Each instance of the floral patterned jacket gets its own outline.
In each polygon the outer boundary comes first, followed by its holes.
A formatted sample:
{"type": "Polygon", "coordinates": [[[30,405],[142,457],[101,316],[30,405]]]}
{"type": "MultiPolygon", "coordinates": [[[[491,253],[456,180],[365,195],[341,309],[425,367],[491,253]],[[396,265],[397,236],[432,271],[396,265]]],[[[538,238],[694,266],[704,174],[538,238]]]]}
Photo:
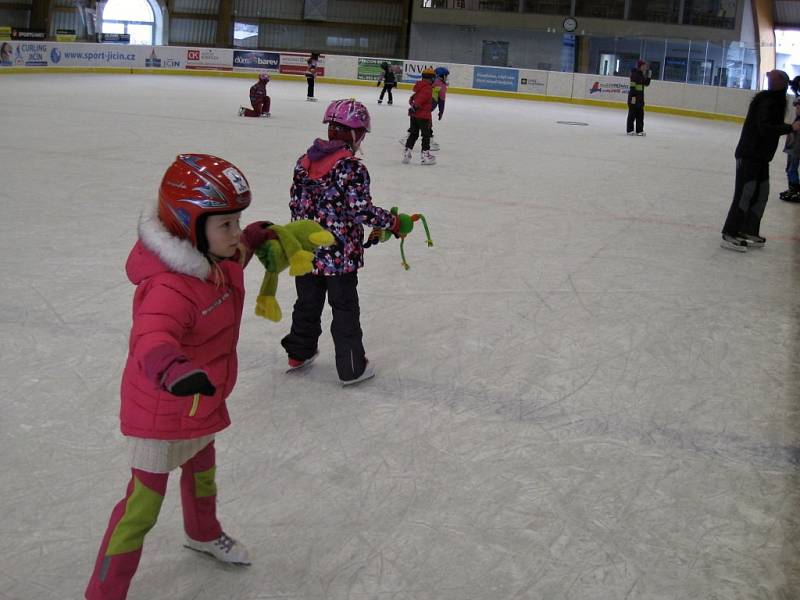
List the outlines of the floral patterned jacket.
{"type": "Polygon", "coordinates": [[[308,219],[316,221],[336,237],[336,245],[316,250],[313,274],[333,276],[354,272],[364,266],[364,225],[385,229],[392,228],[395,218],[389,211],[373,205],[370,192],[370,178],[367,168],[353,154],[352,150],[342,142],[317,139],[305,155],[298,159],[294,171],[289,204],[292,220],[308,219]]]}

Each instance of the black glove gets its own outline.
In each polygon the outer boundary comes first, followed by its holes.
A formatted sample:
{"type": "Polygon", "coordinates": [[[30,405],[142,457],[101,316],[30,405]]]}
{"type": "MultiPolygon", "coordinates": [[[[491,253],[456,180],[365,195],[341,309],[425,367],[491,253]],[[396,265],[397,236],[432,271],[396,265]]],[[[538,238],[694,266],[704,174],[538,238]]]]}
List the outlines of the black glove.
{"type": "Polygon", "coordinates": [[[210,381],[206,373],[201,370],[195,370],[176,380],[170,383],[167,391],[176,396],[191,396],[196,394],[200,394],[206,396],[212,396],[216,393],[216,388],[210,381]]]}
{"type": "Polygon", "coordinates": [[[378,81],[376,85],[376,87],[380,87],[381,83],[381,81],[378,81]]]}

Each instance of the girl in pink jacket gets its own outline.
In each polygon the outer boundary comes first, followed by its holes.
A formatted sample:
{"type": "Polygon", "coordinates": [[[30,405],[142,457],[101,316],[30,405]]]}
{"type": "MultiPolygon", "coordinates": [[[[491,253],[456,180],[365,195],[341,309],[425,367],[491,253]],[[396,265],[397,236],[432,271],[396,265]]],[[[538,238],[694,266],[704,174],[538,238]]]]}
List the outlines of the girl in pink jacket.
{"type": "Polygon", "coordinates": [[[225,402],[237,379],[236,348],[244,299],[243,266],[249,254],[240,243],[239,215],[252,201],[248,182],[237,168],[225,160],[209,155],[186,154],[177,156],[161,182],[157,209],[143,214],[138,225],[139,238],[129,256],[126,267],[128,277],[136,287],[128,356],[121,384],[121,431],[127,438],[132,475],[124,498],[113,509],[85,595],[88,600],[123,600],[140,559],[145,535],[155,524],[165,494],[169,472],[181,466],[180,485],[187,547],[205,553],[225,563],[249,565],[248,550],[223,531],[216,515],[216,496],[214,435],[231,423],[225,402]]]}

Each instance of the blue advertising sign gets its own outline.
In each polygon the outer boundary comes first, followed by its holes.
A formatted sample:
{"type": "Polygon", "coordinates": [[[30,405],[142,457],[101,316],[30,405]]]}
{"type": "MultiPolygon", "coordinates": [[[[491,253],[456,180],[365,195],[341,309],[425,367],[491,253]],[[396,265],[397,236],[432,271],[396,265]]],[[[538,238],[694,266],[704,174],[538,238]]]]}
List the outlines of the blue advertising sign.
{"type": "Polygon", "coordinates": [[[491,90],[506,91],[514,92],[518,91],[519,71],[516,69],[482,66],[474,66],[473,85],[474,88],[491,90]]]}
{"type": "Polygon", "coordinates": [[[259,51],[248,51],[234,50],[233,67],[244,68],[278,70],[280,62],[280,54],[278,53],[259,51]]]}

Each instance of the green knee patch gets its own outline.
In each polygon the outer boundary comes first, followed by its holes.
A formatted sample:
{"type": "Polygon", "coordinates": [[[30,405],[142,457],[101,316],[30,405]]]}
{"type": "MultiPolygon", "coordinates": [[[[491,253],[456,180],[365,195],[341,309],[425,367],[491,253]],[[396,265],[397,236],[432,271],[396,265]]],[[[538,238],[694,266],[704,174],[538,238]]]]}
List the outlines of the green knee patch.
{"type": "Polygon", "coordinates": [[[125,511],[121,519],[117,524],[110,538],[106,552],[106,556],[122,554],[138,550],[143,546],[144,537],[155,524],[163,501],[163,496],[147,487],[136,478],[134,478],[134,489],[127,501],[125,511]]]}
{"type": "Polygon", "coordinates": [[[215,482],[215,473],[216,467],[212,466],[209,470],[201,472],[194,473],[195,491],[195,498],[201,498],[213,496],[217,495],[217,490],[215,482]]]}

